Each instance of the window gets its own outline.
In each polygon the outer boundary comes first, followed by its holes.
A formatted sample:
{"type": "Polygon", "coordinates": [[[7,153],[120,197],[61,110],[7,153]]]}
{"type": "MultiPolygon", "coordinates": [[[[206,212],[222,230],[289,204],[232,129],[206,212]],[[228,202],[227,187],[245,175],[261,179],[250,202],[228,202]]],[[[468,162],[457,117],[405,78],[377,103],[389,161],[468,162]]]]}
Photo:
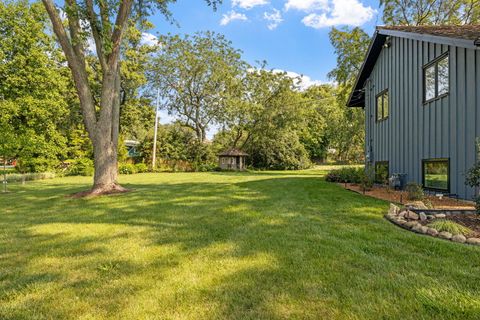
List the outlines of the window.
{"type": "Polygon", "coordinates": [[[376,98],[376,117],[377,121],[381,121],[387,119],[389,115],[389,99],[388,90],[383,90],[376,98]]]}
{"type": "Polygon", "coordinates": [[[430,159],[423,161],[423,184],[424,188],[448,192],[450,188],[449,183],[450,176],[449,171],[449,159],[430,159]]]}
{"type": "Polygon", "coordinates": [[[389,173],[389,162],[387,161],[380,161],[375,163],[375,182],[383,184],[387,184],[388,183],[389,173]]]}
{"type": "Polygon", "coordinates": [[[448,55],[444,55],[426,66],[424,69],[424,101],[427,102],[434,99],[448,94],[449,90],[449,64],[448,55]]]}

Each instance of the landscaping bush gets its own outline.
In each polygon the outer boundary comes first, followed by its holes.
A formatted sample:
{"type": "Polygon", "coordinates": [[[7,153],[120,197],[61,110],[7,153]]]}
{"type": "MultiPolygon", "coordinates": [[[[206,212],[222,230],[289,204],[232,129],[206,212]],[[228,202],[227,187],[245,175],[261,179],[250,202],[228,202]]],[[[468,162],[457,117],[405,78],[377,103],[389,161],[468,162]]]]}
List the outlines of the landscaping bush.
{"type": "Polygon", "coordinates": [[[473,232],[472,231],[472,230],[451,220],[439,219],[441,220],[436,220],[428,224],[428,226],[435,229],[440,232],[444,231],[453,234],[453,235],[458,234],[462,234],[466,236],[473,232]]]}
{"type": "Polygon", "coordinates": [[[367,168],[361,173],[360,178],[360,183],[364,191],[365,190],[371,190],[373,187],[375,180],[375,174],[374,170],[372,166],[370,166],[367,168]]]}
{"type": "Polygon", "coordinates": [[[137,171],[135,165],[131,164],[122,164],[120,165],[119,166],[119,173],[122,174],[133,174],[137,173],[137,171]]]}
{"type": "Polygon", "coordinates": [[[362,183],[362,177],[364,177],[365,173],[363,168],[345,167],[339,169],[333,170],[328,173],[326,177],[326,181],[330,182],[345,183],[362,183]]]}
{"type": "Polygon", "coordinates": [[[411,182],[407,184],[405,190],[407,191],[408,195],[408,199],[414,201],[418,201],[423,200],[424,196],[423,188],[419,184],[411,182]]]}
{"type": "MultiPolygon", "coordinates": [[[[477,188],[480,187],[480,162],[477,162],[472,168],[467,171],[466,176],[465,184],[473,188],[477,188]]],[[[475,196],[476,210],[479,215],[480,213],[480,195],[475,196]]]]}
{"type": "Polygon", "coordinates": [[[79,159],[73,160],[69,165],[67,169],[66,174],[68,176],[92,176],[94,173],[94,165],[92,160],[87,158],[81,158],[79,159]]]}
{"type": "Polygon", "coordinates": [[[144,163],[138,163],[136,164],[135,165],[135,169],[137,173],[145,173],[149,171],[149,170],[148,166],[144,163]]]}

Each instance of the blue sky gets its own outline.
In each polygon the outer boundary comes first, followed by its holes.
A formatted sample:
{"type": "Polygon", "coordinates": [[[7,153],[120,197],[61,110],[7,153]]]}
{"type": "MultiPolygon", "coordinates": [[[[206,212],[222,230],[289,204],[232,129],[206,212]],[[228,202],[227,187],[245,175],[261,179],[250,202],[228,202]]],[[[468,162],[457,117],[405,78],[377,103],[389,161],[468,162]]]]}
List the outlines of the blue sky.
{"type": "Polygon", "coordinates": [[[164,18],[158,15],[152,18],[152,22],[157,26],[152,33],[193,33],[199,31],[212,30],[223,34],[232,41],[234,47],[243,51],[243,58],[252,64],[256,61],[267,60],[269,68],[280,69],[305,76],[305,85],[328,81],[327,74],[335,65],[335,55],[329,42],[328,33],[332,26],[361,26],[371,34],[375,25],[381,24],[379,2],[374,0],[224,0],[215,12],[201,0],[177,0],[177,3],[170,6],[173,16],[178,23],[180,27],[167,23],[164,18]]]}

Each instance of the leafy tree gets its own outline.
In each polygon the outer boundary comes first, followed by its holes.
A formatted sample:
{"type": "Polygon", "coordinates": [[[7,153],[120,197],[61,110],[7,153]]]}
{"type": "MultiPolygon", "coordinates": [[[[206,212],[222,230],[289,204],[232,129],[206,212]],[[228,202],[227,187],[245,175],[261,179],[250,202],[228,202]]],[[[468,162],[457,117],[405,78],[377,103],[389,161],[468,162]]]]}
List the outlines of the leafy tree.
{"type": "Polygon", "coordinates": [[[337,160],[346,162],[351,161],[356,162],[360,160],[363,154],[364,144],[364,111],[357,108],[348,108],[346,105],[349,94],[353,88],[356,77],[359,72],[369,45],[369,36],[362,29],[358,28],[349,29],[347,28],[340,29],[332,28],[330,35],[330,40],[337,56],[337,66],[329,73],[329,77],[337,83],[338,116],[334,124],[335,132],[332,136],[332,147],[336,149],[337,153],[337,160]]]}
{"type": "Polygon", "coordinates": [[[250,69],[238,87],[237,94],[229,98],[229,106],[226,110],[222,124],[224,129],[218,137],[232,147],[240,147],[250,154],[249,160],[254,167],[274,169],[298,169],[308,167],[310,163],[308,153],[300,140],[300,135],[304,127],[306,99],[297,91],[296,80],[283,73],[275,72],[262,69],[250,69]]]}
{"type": "Polygon", "coordinates": [[[26,1],[0,3],[0,36],[2,40],[0,44],[0,92],[0,133],[2,137],[1,150],[4,156],[18,159],[20,168],[25,171],[43,171],[49,169],[54,165],[58,158],[64,156],[66,140],[60,130],[67,115],[67,104],[64,96],[69,93],[66,84],[69,80],[64,75],[63,59],[56,47],[53,38],[45,32],[47,19],[45,12],[42,7],[37,4],[30,4],[26,1]]]}
{"type": "Polygon", "coordinates": [[[204,142],[209,126],[220,121],[225,111],[228,93],[237,76],[243,73],[247,65],[240,58],[240,52],[232,48],[231,42],[226,40],[224,36],[211,32],[201,32],[194,35],[181,37],[177,35],[160,37],[161,47],[152,62],[151,76],[153,85],[160,89],[161,93],[165,100],[165,107],[168,112],[176,116],[184,125],[193,129],[199,142],[204,142]]]}
{"type": "MultiPolygon", "coordinates": [[[[152,0],[148,1],[118,0],[109,1],[99,0],[67,0],[56,5],[53,0],[42,0],[50,18],[55,33],[71,69],[77,93],[79,97],[85,127],[92,142],[95,167],[94,184],[90,194],[99,194],[125,190],[116,183],[118,171],[117,164],[117,154],[119,135],[120,101],[121,80],[120,75],[121,47],[129,19],[135,14],[135,17],[144,17],[150,14],[156,9],[169,18],[168,6],[170,0],[152,0]],[[100,98],[96,99],[89,78],[87,67],[87,56],[85,50],[86,39],[90,37],[94,40],[96,50],[95,55],[100,66],[101,82],[99,88],[100,98]],[[61,19],[60,8],[66,17],[66,21],[61,19]]],[[[212,0],[207,0],[208,4],[215,5],[218,1],[212,0]]]]}
{"type": "Polygon", "coordinates": [[[422,25],[435,25],[452,24],[456,25],[473,24],[480,22],[480,1],[478,0],[387,0],[381,0],[379,5],[383,6],[383,19],[386,24],[391,25],[411,25],[415,26],[422,25]]]}

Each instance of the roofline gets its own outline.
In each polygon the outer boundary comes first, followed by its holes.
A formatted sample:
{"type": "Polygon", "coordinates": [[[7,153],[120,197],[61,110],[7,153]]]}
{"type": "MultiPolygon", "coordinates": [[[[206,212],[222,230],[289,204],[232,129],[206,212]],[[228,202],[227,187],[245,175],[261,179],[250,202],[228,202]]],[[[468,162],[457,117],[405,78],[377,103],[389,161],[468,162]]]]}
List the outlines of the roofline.
{"type": "Polygon", "coordinates": [[[479,41],[477,40],[468,40],[466,39],[449,37],[426,34],[402,31],[386,29],[382,29],[381,27],[377,27],[377,33],[384,35],[405,38],[422,41],[432,42],[440,44],[448,45],[470,49],[475,49],[480,50],[480,46],[475,44],[479,41]]]}
{"type": "Polygon", "coordinates": [[[362,65],[358,73],[353,87],[347,101],[347,107],[364,107],[364,104],[360,101],[352,101],[353,95],[361,88],[358,88],[360,79],[364,73],[367,62],[370,55],[379,35],[387,37],[388,36],[411,39],[414,40],[423,41],[452,46],[476,50],[480,50],[480,37],[475,40],[468,40],[460,38],[449,37],[432,35],[413,32],[400,31],[387,29],[382,29],[381,25],[377,27],[371,41],[367,52],[362,63],[362,65]]]}

